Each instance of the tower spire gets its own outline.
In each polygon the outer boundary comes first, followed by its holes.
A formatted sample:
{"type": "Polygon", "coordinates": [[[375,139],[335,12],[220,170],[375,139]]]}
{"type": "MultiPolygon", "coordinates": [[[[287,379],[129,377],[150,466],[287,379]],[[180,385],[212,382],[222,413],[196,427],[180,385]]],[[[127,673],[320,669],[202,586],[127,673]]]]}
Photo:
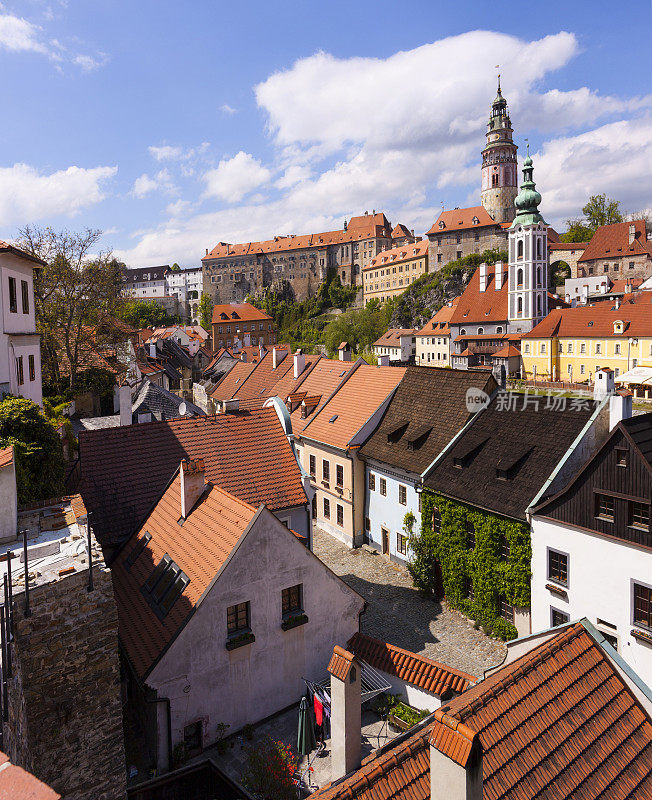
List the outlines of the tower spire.
{"type": "Polygon", "coordinates": [[[519,193],[514,200],[517,211],[516,216],[511,227],[513,228],[519,225],[528,225],[540,223],[546,223],[539,211],[538,207],[541,201],[541,195],[536,189],[536,185],[533,179],[533,163],[529,151],[529,141],[527,147],[527,154],[523,164],[523,181],[521,185],[519,193]]]}
{"type": "Polygon", "coordinates": [[[497,80],[497,94],[491,105],[486,134],[486,145],[482,152],[482,176],[481,203],[493,219],[499,223],[511,222],[515,216],[514,199],[518,191],[518,181],[517,148],[513,141],[513,131],[506,100],[501,92],[501,76],[498,71],[497,80]]]}

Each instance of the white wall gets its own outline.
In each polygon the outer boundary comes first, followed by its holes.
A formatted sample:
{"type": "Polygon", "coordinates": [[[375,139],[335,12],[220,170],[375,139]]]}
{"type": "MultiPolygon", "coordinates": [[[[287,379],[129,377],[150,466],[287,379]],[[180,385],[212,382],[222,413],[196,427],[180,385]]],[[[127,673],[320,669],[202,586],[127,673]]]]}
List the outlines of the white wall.
{"type": "Polygon", "coordinates": [[[534,516],[532,522],[532,591],[531,608],[533,633],[551,626],[551,608],[567,613],[571,621],[586,617],[602,632],[617,636],[619,653],[648,685],[652,687],[652,646],[632,637],[632,580],[645,585],[652,585],[652,552],[623,541],[617,541],[570,526],[534,516]],[[549,581],[547,575],[547,548],[569,554],[567,600],[545,588],[549,581]],[[599,619],[617,626],[615,630],[598,623],[599,619]]]}
{"type": "Polygon", "coordinates": [[[391,685],[390,693],[395,694],[400,694],[405,701],[411,706],[420,710],[427,710],[432,712],[438,709],[441,705],[441,699],[436,695],[419,687],[413,685],[395,676],[379,670],[380,675],[391,685]]]}
{"type": "Polygon", "coordinates": [[[12,458],[11,463],[1,468],[0,469],[0,508],[2,508],[2,517],[0,520],[0,542],[15,541],[17,536],[17,491],[15,469],[15,463],[12,458]]]}
{"type": "Polygon", "coordinates": [[[205,744],[215,741],[217,723],[229,723],[231,733],[248,723],[253,723],[278,711],[299,700],[305,688],[302,677],[322,678],[335,644],[344,644],[357,630],[364,601],[329,570],[267,511],[263,510],[256,519],[196,612],[146,681],[171,703],[173,746],[183,738],[183,727],[202,718],[205,744]],[[228,652],[225,647],[227,636],[227,606],[250,601],[251,627],[256,642],[228,652]],[[281,589],[303,583],[303,607],[310,620],[305,624],[286,632],[281,629],[281,589]]]}
{"type": "Polygon", "coordinates": [[[397,549],[397,533],[403,533],[404,517],[410,510],[416,518],[413,529],[417,533],[421,525],[421,516],[419,510],[419,496],[413,486],[419,477],[398,471],[376,462],[371,461],[365,465],[365,516],[371,521],[371,531],[366,532],[370,544],[382,553],[382,541],[381,528],[385,528],[389,531],[390,549],[390,557],[403,563],[407,560],[407,556],[400,554],[397,549]],[[407,505],[400,505],[398,499],[398,485],[404,485],[407,489],[407,505]],[[380,492],[380,477],[387,481],[387,496],[382,496],[380,492]],[[375,490],[369,490],[369,472],[375,476],[375,490]]]}

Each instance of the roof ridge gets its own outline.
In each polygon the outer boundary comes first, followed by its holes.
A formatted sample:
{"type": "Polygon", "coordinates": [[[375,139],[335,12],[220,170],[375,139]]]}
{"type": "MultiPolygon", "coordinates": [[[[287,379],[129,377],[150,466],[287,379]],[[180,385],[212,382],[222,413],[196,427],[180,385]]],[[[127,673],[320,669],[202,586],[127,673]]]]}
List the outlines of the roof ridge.
{"type": "MultiPolygon", "coordinates": [[[[218,485],[210,482],[206,485],[210,486],[210,494],[214,491],[216,491],[227,497],[229,500],[234,501],[248,510],[255,513],[258,509],[246,501],[234,495],[230,492],[218,485]]],[[[260,505],[264,506],[264,502],[260,505]]]]}

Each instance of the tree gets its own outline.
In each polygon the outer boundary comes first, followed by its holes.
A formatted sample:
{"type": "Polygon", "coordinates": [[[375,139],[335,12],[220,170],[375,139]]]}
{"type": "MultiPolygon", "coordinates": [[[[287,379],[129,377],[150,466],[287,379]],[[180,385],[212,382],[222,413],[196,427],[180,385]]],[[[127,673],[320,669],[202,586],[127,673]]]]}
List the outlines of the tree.
{"type": "Polygon", "coordinates": [[[207,293],[202,292],[200,301],[198,307],[198,315],[200,326],[210,334],[211,331],[213,307],[213,303],[210,297],[207,293]]]}
{"type": "Polygon", "coordinates": [[[177,272],[181,271],[181,269],[177,262],[173,263],[171,267],[171,271],[176,272],[177,272]]]}
{"type": "Polygon", "coordinates": [[[19,230],[18,246],[45,262],[45,266],[36,271],[34,286],[36,323],[43,340],[43,366],[46,380],[55,384],[63,373],[72,387],[83,364],[99,346],[110,341],[117,316],[124,302],[122,291],[125,266],[114,258],[110,252],[97,249],[103,232],[88,228],[80,232],[56,231],[50,227],[41,228],[28,225],[19,230]]]}
{"type": "Polygon", "coordinates": [[[586,225],[583,219],[568,219],[566,222],[567,231],[560,236],[561,241],[567,243],[589,242],[592,237],[594,230],[586,225]]]}
{"type": "Polygon", "coordinates": [[[551,275],[550,284],[552,287],[563,286],[566,279],[571,278],[572,274],[570,267],[565,261],[559,261],[552,265],[551,266],[551,275]]]}
{"type": "Polygon", "coordinates": [[[136,328],[140,329],[148,327],[166,327],[180,323],[180,318],[169,314],[162,306],[155,301],[149,301],[127,300],[122,307],[119,313],[119,318],[136,328]]]}
{"type": "Polygon", "coordinates": [[[604,194],[592,196],[582,210],[588,227],[594,232],[599,226],[612,224],[622,222],[623,218],[620,206],[620,202],[608,197],[604,194]]]}
{"type": "Polygon", "coordinates": [[[49,421],[36,404],[26,399],[7,396],[0,404],[0,443],[1,447],[14,446],[18,500],[22,504],[59,496],[63,493],[64,465],[62,444],[55,425],[49,421]]]}

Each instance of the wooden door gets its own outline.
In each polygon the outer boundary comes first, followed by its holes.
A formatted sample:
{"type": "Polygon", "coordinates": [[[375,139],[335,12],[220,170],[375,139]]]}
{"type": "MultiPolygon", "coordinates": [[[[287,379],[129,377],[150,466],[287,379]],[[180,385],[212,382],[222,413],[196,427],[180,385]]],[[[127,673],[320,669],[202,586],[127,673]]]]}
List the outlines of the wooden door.
{"type": "Polygon", "coordinates": [[[389,531],[384,528],[381,528],[382,542],[382,551],[383,555],[389,555],[389,531]]]}

